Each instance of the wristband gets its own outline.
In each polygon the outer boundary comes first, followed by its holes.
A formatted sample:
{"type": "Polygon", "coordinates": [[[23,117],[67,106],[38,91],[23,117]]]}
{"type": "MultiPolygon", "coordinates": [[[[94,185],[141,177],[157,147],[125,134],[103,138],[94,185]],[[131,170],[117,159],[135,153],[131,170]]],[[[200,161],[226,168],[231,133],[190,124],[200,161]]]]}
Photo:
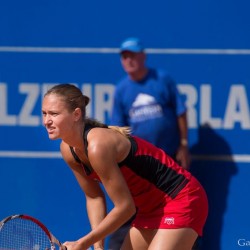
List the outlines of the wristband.
{"type": "Polygon", "coordinates": [[[187,146],[188,144],[188,143],[187,139],[183,138],[182,138],[180,142],[181,145],[183,146],[187,146]]]}

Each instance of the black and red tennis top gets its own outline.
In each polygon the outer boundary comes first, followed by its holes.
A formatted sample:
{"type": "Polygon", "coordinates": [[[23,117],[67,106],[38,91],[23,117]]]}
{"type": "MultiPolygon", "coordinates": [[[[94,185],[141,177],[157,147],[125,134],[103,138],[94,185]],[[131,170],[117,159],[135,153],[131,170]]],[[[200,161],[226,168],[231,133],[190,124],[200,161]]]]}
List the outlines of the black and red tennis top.
{"type": "MultiPolygon", "coordinates": [[[[138,212],[146,213],[160,207],[164,207],[168,201],[174,199],[183,188],[184,188],[191,178],[191,174],[186,170],[180,166],[169,156],[162,150],[148,142],[135,136],[130,136],[129,139],[131,143],[131,148],[128,156],[123,161],[118,163],[118,165],[126,181],[135,203],[136,207],[138,208],[138,212]]],[[[100,179],[91,167],[83,164],[72,148],[70,148],[73,155],[76,161],[82,164],[85,171],[86,175],[93,179],[96,179],[100,181],[100,179]]],[[[84,136],[84,142],[86,155],[88,146],[87,137],[88,132],[95,126],[88,126],[85,127],[84,136]]]]}

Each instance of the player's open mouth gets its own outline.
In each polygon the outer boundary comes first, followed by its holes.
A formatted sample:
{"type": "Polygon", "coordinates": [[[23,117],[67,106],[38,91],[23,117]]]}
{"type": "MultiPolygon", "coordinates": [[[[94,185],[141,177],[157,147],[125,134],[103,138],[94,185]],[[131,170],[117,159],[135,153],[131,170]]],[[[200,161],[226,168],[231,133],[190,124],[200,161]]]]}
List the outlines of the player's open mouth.
{"type": "Polygon", "coordinates": [[[48,134],[52,134],[54,131],[54,129],[47,129],[48,134]]]}

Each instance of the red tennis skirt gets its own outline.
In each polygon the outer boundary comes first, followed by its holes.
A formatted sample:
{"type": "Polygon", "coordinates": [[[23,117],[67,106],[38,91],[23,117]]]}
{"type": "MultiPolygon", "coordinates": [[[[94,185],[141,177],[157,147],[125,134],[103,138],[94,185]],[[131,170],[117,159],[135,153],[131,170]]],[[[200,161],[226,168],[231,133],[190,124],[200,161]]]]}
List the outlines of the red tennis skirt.
{"type": "Polygon", "coordinates": [[[170,200],[168,196],[166,199],[166,203],[165,207],[155,210],[151,213],[143,214],[138,213],[131,225],[137,228],[152,229],[170,229],[187,228],[191,228],[196,231],[198,235],[202,236],[203,228],[205,224],[207,218],[208,212],[208,202],[206,193],[201,185],[195,177],[191,177],[190,181],[187,184],[175,198],[170,200]]]}

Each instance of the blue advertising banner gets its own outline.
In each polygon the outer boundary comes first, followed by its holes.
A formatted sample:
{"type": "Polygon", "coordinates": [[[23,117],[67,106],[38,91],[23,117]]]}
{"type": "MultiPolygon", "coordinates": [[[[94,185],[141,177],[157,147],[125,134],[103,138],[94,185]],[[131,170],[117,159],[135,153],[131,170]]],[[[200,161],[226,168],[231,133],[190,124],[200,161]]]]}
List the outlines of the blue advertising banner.
{"type": "MultiPolygon", "coordinates": [[[[59,150],[60,141],[50,141],[42,124],[41,107],[42,98],[47,89],[58,83],[74,83],[92,99],[87,111],[89,116],[110,124],[113,94],[116,83],[124,74],[120,64],[119,51],[120,41],[129,36],[136,36],[141,38],[146,48],[148,66],[167,69],[176,81],[179,89],[185,98],[188,109],[189,143],[192,159],[191,171],[203,184],[208,194],[210,209],[202,244],[202,250],[234,250],[250,246],[249,217],[250,204],[248,200],[250,167],[250,131],[250,53],[249,16],[248,12],[250,5],[249,1],[193,2],[181,1],[169,2],[158,0],[153,3],[129,0],[124,3],[112,0],[108,2],[96,1],[85,3],[81,1],[47,1],[38,2],[28,1],[5,1],[0,3],[0,171],[1,180],[0,185],[2,204],[0,211],[0,218],[17,213],[26,213],[39,218],[63,241],[76,239],[87,233],[90,229],[85,206],[85,198],[73,175],[61,157],[59,150]]],[[[110,200],[107,206],[112,207],[110,200]]]]}

